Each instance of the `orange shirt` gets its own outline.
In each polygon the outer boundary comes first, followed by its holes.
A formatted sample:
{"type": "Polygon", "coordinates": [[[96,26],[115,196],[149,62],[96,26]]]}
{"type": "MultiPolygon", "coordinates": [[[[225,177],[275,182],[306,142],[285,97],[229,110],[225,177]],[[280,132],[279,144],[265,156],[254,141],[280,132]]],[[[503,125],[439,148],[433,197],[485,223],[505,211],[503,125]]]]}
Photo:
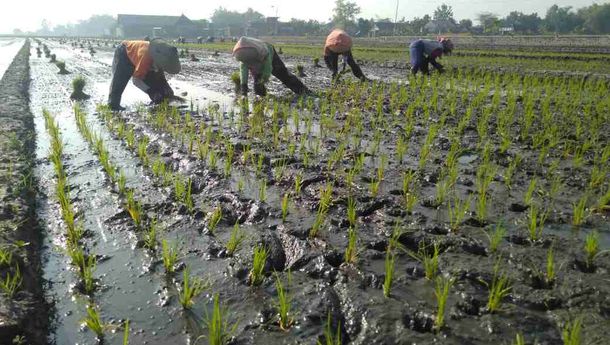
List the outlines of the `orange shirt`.
{"type": "Polygon", "coordinates": [[[350,36],[344,31],[339,29],[335,29],[328,35],[325,44],[325,55],[328,55],[328,51],[341,54],[347,52],[351,49],[352,45],[352,40],[350,36]]]}
{"type": "Polygon", "coordinates": [[[129,59],[135,67],[134,72],[132,76],[143,80],[152,67],[153,61],[149,51],[150,42],[146,41],[123,41],[122,44],[126,47],[127,55],[129,59]]]}

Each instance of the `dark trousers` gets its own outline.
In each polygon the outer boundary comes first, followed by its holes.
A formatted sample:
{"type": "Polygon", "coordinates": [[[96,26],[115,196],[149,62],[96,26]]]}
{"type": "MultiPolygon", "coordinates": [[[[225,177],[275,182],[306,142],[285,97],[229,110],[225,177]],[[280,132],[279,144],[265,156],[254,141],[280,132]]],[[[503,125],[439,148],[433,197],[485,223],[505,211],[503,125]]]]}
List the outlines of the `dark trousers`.
{"type": "Polygon", "coordinates": [[[418,71],[422,71],[422,73],[428,74],[429,72],[428,61],[424,54],[424,41],[418,40],[410,44],[410,52],[411,72],[415,75],[418,71]]]}
{"type": "Polygon", "coordinates": [[[113,108],[119,107],[120,106],[122,94],[127,84],[132,76],[135,69],[134,65],[132,64],[127,55],[127,51],[125,46],[122,44],[116,48],[114,55],[112,66],[112,78],[109,92],[108,105],[113,108]]]}
{"type": "MultiPolygon", "coordinates": [[[[121,44],[116,49],[114,55],[112,67],[112,78],[109,92],[108,105],[112,108],[117,108],[120,106],[122,94],[124,91],[135,70],[134,66],[127,56],[127,51],[125,46],[121,44]]],[[[174,94],[166,79],[163,71],[150,71],[143,80],[145,84],[150,87],[149,96],[159,93],[168,98],[174,94]]]]}
{"type": "MultiPolygon", "coordinates": [[[[365,78],[365,77],[361,69],[353,57],[351,50],[341,55],[344,55],[345,60],[350,67],[355,77],[361,80],[365,78]]],[[[338,74],[338,67],[339,53],[331,53],[323,57],[327,66],[332,72],[333,78],[338,74]]]]}
{"type": "MultiPolygon", "coordinates": [[[[277,53],[274,48],[272,63],[272,75],[279,79],[283,84],[295,93],[299,95],[310,91],[294,74],[293,74],[288,70],[283,62],[277,53]]],[[[262,96],[266,95],[266,89],[264,85],[258,76],[254,76],[254,90],[256,94],[262,96]]]]}

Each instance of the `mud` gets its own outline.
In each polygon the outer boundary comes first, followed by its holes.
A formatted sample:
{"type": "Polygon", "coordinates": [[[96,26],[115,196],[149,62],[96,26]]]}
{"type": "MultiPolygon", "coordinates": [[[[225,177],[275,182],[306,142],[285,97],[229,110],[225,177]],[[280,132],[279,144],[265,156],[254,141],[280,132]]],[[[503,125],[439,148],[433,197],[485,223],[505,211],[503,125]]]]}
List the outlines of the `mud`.
{"type": "MultiPolygon", "coordinates": [[[[403,163],[390,158],[378,196],[371,197],[367,190],[379,160],[362,147],[349,155],[365,153],[363,171],[351,187],[344,181],[351,162],[340,160],[330,172],[326,167],[336,143],[331,136],[321,141],[318,158],[306,164],[298,155],[289,155],[289,140],[276,147],[248,136],[248,118],[252,116],[251,107],[240,110],[229,76],[237,67],[228,54],[194,53],[200,61],[183,60],[183,73],[169,80],[176,93],[189,101],[166,110],[146,107],[147,99],[130,84],[122,100],[129,110],[111,116],[133,128],[137,139],[148,138],[146,152],[150,159],[161,159],[170,170],[192,180],[194,212],[175,200],[173,188],[157,178],[94,105],[105,102],[112,50],[101,46],[93,57],[84,49],[48,41],[49,48],[76,74],[84,75],[91,99],[81,103],[90,127],[103,138],[113,163],[126,174],[127,183],[143,206],[145,220],[158,219],[159,237],[178,244],[180,257],[177,274],[166,275],[158,252],[143,248],[144,233],[135,227],[115,186],[111,184],[92,149],[77,129],[69,100],[71,76],[57,75],[55,66],[44,59],[32,58],[32,108],[39,138],[36,150],[36,173],[41,185],[37,211],[46,231],[44,276],[48,281],[46,297],[55,303],[50,341],[58,344],[93,343],[95,335],[79,326],[87,303],[98,305],[103,319],[111,324],[104,343],[120,344],[122,320],[130,319],[132,344],[204,343],[206,317],[211,311],[211,296],[218,292],[230,322],[239,322],[232,344],[312,344],[323,339],[323,329],[330,313],[333,330],[340,324],[343,344],[486,344],[511,342],[519,329],[530,343],[560,344],[562,323],[573,315],[584,315],[586,343],[604,343],[609,322],[610,288],[607,283],[610,259],[600,255],[593,270],[583,270],[582,237],[593,229],[599,229],[603,249],[610,245],[608,213],[594,213],[577,232],[571,228],[566,214],[578,197],[591,167],[589,162],[579,171],[565,167],[561,174],[575,175],[554,206],[542,240],[532,243],[524,236],[522,196],[534,174],[544,186],[549,183],[524,142],[514,149],[526,158],[515,177],[511,191],[500,187],[502,176],[495,177],[488,224],[469,218],[456,233],[448,228],[446,211],[427,196],[433,196],[443,159],[432,158],[421,179],[421,199],[410,213],[404,210],[401,189],[402,171],[416,166],[419,146],[410,147],[403,163]],[[90,298],[75,292],[76,277],[64,253],[60,216],[52,194],[54,181],[41,111],[45,107],[57,116],[66,145],[66,162],[74,201],[87,231],[86,247],[99,257],[96,274],[100,286],[90,298]],[[389,299],[382,294],[385,252],[396,223],[402,224],[406,232],[397,239],[407,250],[416,251],[423,244],[438,243],[440,273],[457,279],[447,303],[447,326],[437,333],[433,330],[436,308],[433,282],[424,278],[422,264],[402,251],[396,254],[396,279],[389,299]],[[155,123],[155,113],[161,111],[172,128],[184,130],[188,111],[196,133],[206,129],[223,136],[210,144],[220,157],[216,168],[189,148],[187,139],[155,123]],[[500,313],[487,312],[487,288],[499,257],[513,286],[500,313]],[[177,290],[186,266],[194,276],[205,278],[211,284],[190,311],[183,311],[177,299],[177,290]],[[274,270],[286,282],[291,271],[290,291],[295,324],[286,332],[279,327],[275,309],[276,295],[274,270]],[[356,196],[359,258],[358,265],[342,263],[347,241],[347,197],[351,192],[356,196]],[[254,245],[261,244],[269,249],[263,284],[257,288],[247,285],[254,245]],[[328,216],[316,238],[309,237],[320,202],[320,190],[328,184],[334,186],[328,216]],[[533,267],[540,267],[551,244],[561,268],[553,285],[540,281],[533,267]],[[501,218],[509,229],[496,254],[490,252],[485,232],[501,218]],[[229,256],[224,247],[236,222],[247,236],[235,255],[229,256]],[[291,197],[287,220],[282,222],[280,202],[284,194],[292,191],[297,174],[302,174],[302,192],[291,197]],[[235,149],[231,173],[223,173],[226,139],[235,149]],[[208,222],[214,209],[220,208],[223,215],[212,235],[208,222]],[[261,157],[261,169],[242,156],[251,143],[251,156],[261,157]],[[280,176],[276,170],[284,161],[286,166],[280,176]],[[260,196],[261,186],[266,185],[264,201],[260,196]]],[[[476,129],[469,128],[462,144],[469,151],[459,158],[460,179],[456,188],[460,196],[472,193],[479,158],[476,153],[476,129]]],[[[305,68],[304,82],[319,91],[331,86],[328,70],[314,67],[306,59],[286,57],[285,62],[292,72],[300,62],[305,68]]],[[[404,69],[367,65],[364,72],[372,79],[405,84],[404,69]]],[[[268,90],[280,101],[305,115],[296,98],[272,78],[268,90]]],[[[311,146],[303,118],[299,127],[289,118],[280,125],[289,128],[296,142],[302,139],[311,146]]],[[[428,129],[418,120],[411,143],[422,143],[428,129]]],[[[366,116],[362,142],[372,143],[374,123],[366,116]]],[[[382,142],[380,152],[392,151],[396,133],[392,132],[382,142]]],[[[319,111],[314,100],[313,136],[320,136],[319,111]]],[[[438,152],[446,152],[449,147],[445,132],[434,146],[438,152]]],[[[502,167],[508,165],[507,154],[493,152],[493,159],[502,167]]],[[[342,124],[346,119],[339,113],[335,121],[342,124]]],[[[269,113],[265,125],[271,127],[269,113]]]]}
{"type": "Polygon", "coordinates": [[[14,276],[19,271],[23,279],[12,299],[2,291],[0,298],[0,342],[9,344],[16,337],[22,337],[28,344],[45,344],[47,330],[48,308],[44,302],[42,289],[40,253],[41,234],[37,225],[35,210],[36,206],[36,181],[34,177],[34,164],[35,134],[32,115],[29,110],[29,101],[28,90],[30,78],[29,60],[30,44],[28,40],[20,49],[0,81],[0,158],[0,196],[2,208],[0,212],[0,250],[12,254],[10,261],[2,264],[0,268],[0,279],[5,280],[9,275],[14,276]]]}

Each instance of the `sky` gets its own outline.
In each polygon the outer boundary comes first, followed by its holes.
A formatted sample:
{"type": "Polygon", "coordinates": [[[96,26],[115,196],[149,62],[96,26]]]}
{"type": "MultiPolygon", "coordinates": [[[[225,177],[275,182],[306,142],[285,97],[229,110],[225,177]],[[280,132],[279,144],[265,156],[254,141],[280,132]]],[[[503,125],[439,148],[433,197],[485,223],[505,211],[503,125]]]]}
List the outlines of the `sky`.
{"type": "MultiPolygon", "coordinates": [[[[283,1],[277,0],[234,0],[229,2],[225,0],[103,0],[98,1],[68,0],[17,0],[5,5],[0,13],[0,33],[10,33],[16,28],[26,31],[39,29],[44,18],[53,25],[75,23],[94,14],[107,14],[114,15],[118,13],[135,14],[185,15],[191,19],[200,19],[209,18],[215,9],[221,6],[231,10],[243,11],[249,7],[268,16],[278,15],[283,22],[294,18],[327,21],[332,15],[334,0],[283,1]]],[[[602,4],[608,1],[574,0],[470,0],[418,1],[398,0],[398,20],[404,17],[408,20],[428,14],[432,15],[435,8],[444,3],[453,7],[455,19],[475,19],[477,14],[483,12],[490,12],[503,16],[514,10],[526,13],[536,12],[543,18],[547,9],[554,4],[578,8],[591,5],[596,2],[602,4]]],[[[394,18],[396,7],[396,0],[354,0],[363,9],[359,16],[367,18],[394,18]]]]}

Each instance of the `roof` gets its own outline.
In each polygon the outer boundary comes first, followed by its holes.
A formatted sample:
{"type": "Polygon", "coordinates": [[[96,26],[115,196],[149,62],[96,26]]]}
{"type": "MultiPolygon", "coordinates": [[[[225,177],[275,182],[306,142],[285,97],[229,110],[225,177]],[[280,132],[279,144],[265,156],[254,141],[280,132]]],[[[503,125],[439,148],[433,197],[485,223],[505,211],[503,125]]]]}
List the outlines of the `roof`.
{"type": "Polygon", "coordinates": [[[142,15],[122,14],[118,14],[117,21],[119,25],[134,25],[157,26],[163,27],[166,26],[173,26],[179,23],[183,24],[188,23],[192,23],[190,19],[183,15],[179,16],[172,16],[150,15],[142,15]]]}

